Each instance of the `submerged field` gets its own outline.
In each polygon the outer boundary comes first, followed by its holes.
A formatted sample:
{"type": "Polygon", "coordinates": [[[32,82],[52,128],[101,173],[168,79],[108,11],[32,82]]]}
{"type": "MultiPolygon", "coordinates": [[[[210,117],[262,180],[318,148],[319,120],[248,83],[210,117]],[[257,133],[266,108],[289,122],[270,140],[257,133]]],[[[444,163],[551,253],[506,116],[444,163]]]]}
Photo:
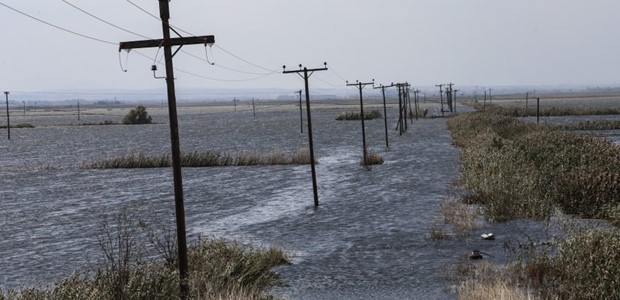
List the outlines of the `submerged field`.
{"type": "MultiPolygon", "coordinates": [[[[436,210],[451,183],[457,176],[458,151],[450,144],[450,137],[443,119],[426,119],[411,123],[407,132],[401,136],[394,130],[397,112],[392,105],[388,110],[390,149],[385,148],[383,119],[366,121],[367,145],[384,158],[384,164],[372,166],[370,171],[360,165],[362,154],[361,127],[359,122],[341,122],[334,120],[338,114],[351,108],[330,105],[313,109],[314,141],[318,158],[317,173],[320,207],[314,208],[309,165],[241,166],[184,169],[187,226],[191,240],[199,235],[221,237],[259,246],[276,246],[292,254],[292,265],[274,269],[281,275],[282,285],[273,289],[271,293],[293,299],[352,299],[367,298],[400,299],[414,296],[427,299],[443,299],[450,297],[437,270],[458,261],[469,248],[456,241],[433,241],[427,229],[436,217],[436,210]]],[[[0,282],[1,289],[52,283],[76,271],[88,268],[100,254],[96,238],[102,213],[114,214],[124,207],[136,208],[138,216],[148,221],[157,218],[172,223],[174,210],[170,169],[81,169],[82,163],[142,152],[146,155],[160,155],[169,152],[169,137],[166,119],[157,108],[148,108],[156,124],[140,126],[65,126],[78,123],[74,116],[40,115],[21,117],[36,128],[12,130],[12,141],[2,140],[0,146],[6,155],[0,157],[0,172],[3,179],[0,237],[0,257],[4,262],[0,282]]],[[[307,131],[300,132],[298,107],[292,105],[271,110],[247,111],[234,113],[231,108],[211,112],[209,107],[180,108],[181,148],[188,152],[212,150],[229,153],[282,151],[289,154],[307,146],[307,131]]],[[[82,115],[82,123],[98,123],[124,114],[115,110],[107,114],[82,115]]]]}
{"type": "MultiPolygon", "coordinates": [[[[504,246],[526,235],[534,241],[546,241],[564,230],[532,219],[508,218],[502,213],[493,218],[504,222],[467,221],[466,206],[460,206],[455,199],[466,194],[454,181],[459,179],[459,159],[462,150],[454,146],[445,118],[421,119],[408,124],[408,131],[401,136],[394,130],[398,113],[392,103],[388,110],[390,149],[385,148],[383,119],[366,120],[367,142],[371,151],[382,156],[384,163],[368,170],[360,165],[362,155],[360,122],[336,122],[337,114],[355,109],[355,102],[345,103],[324,103],[313,108],[314,142],[319,163],[317,172],[320,207],[312,206],[312,188],[309,165],[264,165],[199,168],[184,168],[187,226],[191,240],[199,236],[221,237],[247,245],[281,248],[292,255],[292,265],[276,267],[283,283],[269,290],[271,294],[289,299],[452,299],[460,285],[451,281],[452,267],[468,263],[467,256],[474,248],[485,252],[485,261],[502,264],[511,260],[504,246]],[[471,228],[461,231],[443,223],[442,210],[462,219],[471,228]],[[478,236],[484,232],[493,232],[498,241],[483,241],[478,236]]],[[[97,236],[103,214],[115,214],[126,208],[133,209],[141,219],[173,224],[173,205],[171,173],[168,168],[146,169],[85,169],[83,164],[125,157],[137,153],[156,158],[169,153],[169,135],[165,110],[160,107],[148,107],[156,124],[140,126],[74,126],[87,123],[95,124],[122,118],[125,108],[87,110],[79,122],[73,114],[43,111],[15,118],[15,122],[32,123],[36,128],[12,129],[12,141],[0,140],[0,173],[4,184],[0,194],[0,257],[3,261],[0,289],[51,284],[79,270],[89,269],[99,256],[97,236]]],[[[259,107],[255,117],[250,106],[238,106],[236,114],[230,105],[179,107],[181,148],[188,153],[292,153],[307,147],[307,131],[300,132],[299,109],[294,103],[259,107]]],[[[512,143],[504,137],[490,140],[490,147],[508,148],[512,143]]],[[[525,212],[544,219],[549,215],[536,205],[525,212]]],[[[422,106],[437,117],[439,103],[429,103],[422,106]]],[[[586,245],[591,241],[599,241],[598,236],[589,240],[578,240],[574,245],[586,245]]],[[[563,123],[567,122],[546,117],[542,122],[563,123]]],[[[377,101],[368,107],[381,107],[377,101]]],[[[467,275],[467,269],[455,274],[467,275]]]]}

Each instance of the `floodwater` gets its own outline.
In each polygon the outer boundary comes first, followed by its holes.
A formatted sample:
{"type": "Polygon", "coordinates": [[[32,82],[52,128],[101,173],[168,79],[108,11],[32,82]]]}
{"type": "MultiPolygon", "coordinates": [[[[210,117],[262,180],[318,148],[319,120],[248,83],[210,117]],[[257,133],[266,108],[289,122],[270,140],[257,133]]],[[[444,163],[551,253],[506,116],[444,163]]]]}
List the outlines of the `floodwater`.
{"type": "MultiPolygon", "coordinates": [[[[455,297],[443,280],[443,272],[448,266],[465,261],[464,255],[478,247],[492,259],[503,260],[502,238],[528,231],[538,232],[538,224],[524,221],[501,224],[480,230],[493,230],[498,238],[495,242],[483,241],[476,237],[447,240],[430,239],[431,225],[438,220],[438,206],[449,195],[452,183],[458,176],[458,150],[452,146],[445,119],[427,119],[414,121],[402,137],[394,129],[396,111],[388,112],[390,148],[385,147],[383,120],[366,121],[367,145],[383,155],[386,162],[369,171],[359,165],[362,149],[360,121],[335,121],[336,115],[344,109],[313,109],[314,144],[319,162],[317,173],[320,207],[314,208],[310,166],[268,166],[183,169],[187,226],[190,239],[198,235],[224,237],[258,245],[277,245],[294,254],[293,265],[277,268],[284,285],[274,288],[273,293],[289,299],[450,299],[455,297]]],[[[76,271],[87,269],[100,255],[97,240],[103,213],[114,214],[125,208],[144,208],[144,219],[157,215],[173,218],[174,204],[170,169],[91,170],[79,168],[81,162],[139,152],[161,154],[169,152],[169,130],[164,115],[154,115],[154,120],[162,124],[138,126],[61,126],[77,122],[73,116],[12,117],[12,123],[29,122],[38,127],[33,129],[12,129],[12,140],[0,139],[0,289],[52,283],[76,271]]],[[[292,109],[288,111],[258,111],[256,117],[247,112],[216,114],[203,111],[180,113],[181,151],[221,150],[227,152],[282,150],[292,152],[307,145],[307,132],[300,133],[299,112],[292,109]]],[[[82,115],[82,122],[101,122],[110,116],[82,115]]]]}

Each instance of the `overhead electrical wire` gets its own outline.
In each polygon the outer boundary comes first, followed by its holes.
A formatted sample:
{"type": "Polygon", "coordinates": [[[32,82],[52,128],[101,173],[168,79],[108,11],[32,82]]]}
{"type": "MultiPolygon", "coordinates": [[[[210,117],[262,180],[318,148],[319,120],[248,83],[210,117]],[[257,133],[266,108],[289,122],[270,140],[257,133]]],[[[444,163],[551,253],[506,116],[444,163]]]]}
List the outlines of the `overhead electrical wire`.
{"type": "MultiPolygon", "coordinates": [[[[245,74],[254,75],[259,75],[260,77],[249,79],[241,79],[237,80],[229,79],[221,79],[210,77],[200,75],[186,71],[181,70],[179,71],[194,76],[207,79],[221,81],[248,81],[258,79],[274,73],[259,73],[243,71],[217,64],[217,65],[210,63],[208,59],[202,58],[187,51],[181,50],[181,52],[187,55],[196,59],[221,68],[231,71],[245,74]]],[[[61,1],[77,10],[95,19],[108,25],[128,33],[144,38],[149,39],[153,39],[153,38],[140,34],[117,25],[112,23],[97,16],[73,4],[66,0],[61,1]]],[[[134,3],[128,0],[129,3],[155,18],[159,20],[161,19],[151,14],[134,3]]],[[[162,60],[157,60],[157,54],[154,60],[154,64],[158,63],[162,60]]],[[[122,63],[120,62],[122,71],[126,71],[126,69],[122,67],[122,63]]],[[[187,33],[186,31],[180,30],[182,31],[187,33]]]]}
{"type": "Polygon", "coordinates": [[[97,38],[87,35],[76,32],[59,26],[43,20],[26,13],[8,5],[0,1],[0,5],[20,14],[37,21],[44,24],[55,28],[68,33],[85,38],[91,40],[107,44],[114,45],[119,45],[116,43],[97,38]]]}
{"type": "Polygon", "coordinates": [[[329,70],[330,70],[339,78],[343,81],[346,82],[347,80],[345,79],[337,72],[335,70],[330,64],[329,66],[329,70]]]}
{"type": "MultiPolygon", "coordinates": [[[[259,65],[251,62],[238,56],[216,44],[214,46],[219,49],[231,56],[239,60],[255,67],[271,73],[281,73],[278,71],[270,70],[259,65]]],[[[148,15],[158,20],[163,22],[161,18],[151,13],[130,0],[125,0],[130,4],[148,15]]],[[[168,22],[167,25],[171,26],[170,27],[182,32],[191,36],[196,36],[196,35],[183,29],[173,25],[168,22]]],[[[239,71],[234,69],[223,67],[232,71],[239,71]]],[[[255,73],[255,75],[260,75],[256,73],[255,73]]],[[[250,72],[243,72],[246,73],[250,72]]]]}
{"type": "Polygon", "coordinates": [[[93,14],[88,12],[81,8],[65,0],[61,0],[63,2],[77,10],[87,15],[100,21],[113,27],[123,31],[143,38],[150,39],[152,39],[150,37],[131,31],[124,28],[116,25],[101,18],[100,18],[93,14]]]}

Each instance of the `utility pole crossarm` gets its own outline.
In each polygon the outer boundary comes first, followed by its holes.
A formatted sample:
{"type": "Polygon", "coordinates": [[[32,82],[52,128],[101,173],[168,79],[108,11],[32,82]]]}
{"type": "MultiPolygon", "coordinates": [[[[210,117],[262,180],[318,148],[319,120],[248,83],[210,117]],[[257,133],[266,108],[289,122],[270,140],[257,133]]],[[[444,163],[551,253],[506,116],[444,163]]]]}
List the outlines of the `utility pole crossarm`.
{"type": "Polygon", "coordinates": [[[177,46],[197,44],[211,44],[215,43],[215,37],[212,35],[208,35],[206,36],[188,37],[164,39],[160,39],[146,40],[137,41],[119,42],[119,50],[126,50],[142,48],[148,48],[170,46],[177,46]]]}

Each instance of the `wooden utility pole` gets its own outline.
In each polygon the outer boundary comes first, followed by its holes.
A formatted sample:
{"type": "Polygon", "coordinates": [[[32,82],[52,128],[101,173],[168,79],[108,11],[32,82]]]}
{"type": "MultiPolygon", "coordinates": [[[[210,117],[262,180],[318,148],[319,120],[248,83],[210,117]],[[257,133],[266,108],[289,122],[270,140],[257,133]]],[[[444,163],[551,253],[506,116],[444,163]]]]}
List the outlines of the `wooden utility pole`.
{"type": "Polygon", "coordinates": [[[526,92],[526,110],[528,108],[529,96],[529,92],[526,92]]]}
{"type": "Polygon", "coordinates": [[[77,112],[78,122],[80,119],[80,103],[78,99],[77,104],[77,112]]]}
{"type": "MultiPolygon", "coordinates": [[[[200,44],[206,45],[215,43],[214,36],[183,37],[175,38],[170,38],[170,29],[180,36],[175,30],[171,28],[168,22],[170,18],[169,4],[169,0],[159,0],[160,16],[162,24],[163,39],[123,42],[119,43],[119,50],[128,50],[138,48],[155,48],[163,47],[165,60],[167,90],[170,128],[173,176],[175,199],[175,205],[177,233],[180,279],[180,295],[181,299],[189,299],[188,268],[187,248],[183,188],[180,153],[180,141],[178,129],[178,120],[176,106],[176,97],[174,79],[173,57],[180,49],[183,45],[200,44]],[[172,51],[172,46],[179,46],[173,54],[172,51]]],[[[151,70],[156,71],[155,64],[151,70]]]]}
{"type": "Polygon", "coordinates": [[[360,100],[360,104],[361,122],[362,126],[363,148],[363,161],[365,168],[368,165],[367,160],[366,135],[365,137],[365,126],[364,119],[365,119],[363,107],[363,93],[362,91],[365,86],[370,85],[374,85],[374,80],[373,78],[373,81],[365,83],[357,81],[356,82],[355,84],[349,84],[347,80],[346,85],[349,86],[354,86],[359,89],[360,100]]]}
{"type": "Polygon", "coordinates": [[[443,117],[444,115],[443,98],[443,92],[442,87],[443,89],[444,84],[439,84],[434,86],[439,87],[439,91],[441,104],[441,111],[443,117]]]}
{"type": "Polygon", "coordinates": [[[402,94],[402,85],[401,83],[397,83],[396,86],[398,88],[399,106],[399,119],[397,123],[397,128],[395,129],[399,130],[399,135],[403,136],[402,135],[404,131],[403,128],[403,118],[402,101],[403,103],[402,94]]]}
{"type": "Polygon", "coordinates": [[[7,126],[8,140],[10,140],[10,121],[9,104],[9,92],[7,91],[4,92],[6,99],[6,110],[7,122],[7,126]]]}
{"type": "Polygon", "coordinates": [[[296,73],[304,79],[305,85],[306,104],[308,124],[308,131],[311,165],[314,199],[314,203],[315,207],[319,206],[315,163],[312,132],[311,113],[310,109],[309,86],[308,80],[313,73],[317,71],[324,71],[328,70],[327,63],[325,63],[323,68],[308,69],[307,67],[303,67],[303,70],[301,64],[299,65],[300,69],[296,70],[287,71],[285,66],[283,66],[283,73],[285,74],[296,73]]]}
{"type": "Polygon", "coordinates": [[[386,148],[389,148],[388,133],[387,111],[386,104],[386,98],[385,89],[391,87],[395,87],[394,83],[391,83],[391,85],[387,86],[382,85],[378,87],[372,87],[375,89],[379,89],[379,87],[382,91],[383,100],[384,116],[385,134],[386,148]]]}
{"type": "Polygon", "coordinates": [[[414,101],[415,117],[417,121],[419,117],[419,96],[420,90],[416,89],[414,91],[413,89],[414,95],[414,101]]]}
{"type": "Polygon", "coordinates": [[[446,101],[448,105],[448,108],[451,113],[453,112],[453,103],[452,92],[453,88],[452,88],[454,84],[453,83],[449,83],[448,85],[447,83],[447,89],[446,94],[447,98],[446,101]]]}
{"type": "Polygon", "coordinates": [[[26,105],[25,101],[21,101],[23,102],[23,116],[26,116],[26,105]]]}
{"type": "Polygon", "coordinates": [[[234,111],[236,114],[237,110],[237,100],[235,97],[233,100],[234,107],[234,111]]]}
{"type": "Polygon", "coordinates": [[[302,134],[303,132],[303,118],[302,101],[302,90],[300,90],[295,92],[299,94],[299,101],[300,119],[300,130],[302,134]]]}
{"type": "Polygon", "coordinates": [[[540,99],[538,96],[536,99],[536,107],[537,105],[536,111],[537,123],[539,123],[540,119],[540,99]]]}
{"type": "Polygon", "coordinates": [[[255,118],[256,116],[255,101],[255,100],[253,97],[252,99],[253,115],[255,118]]]}
{"type": "Polygon", "coordinates": [[[454,90],[453,91],[453,107],[454,111],[453,111],[455,115],[457,112],[457,92],[460,90],[456,89],[454,90]]]}

